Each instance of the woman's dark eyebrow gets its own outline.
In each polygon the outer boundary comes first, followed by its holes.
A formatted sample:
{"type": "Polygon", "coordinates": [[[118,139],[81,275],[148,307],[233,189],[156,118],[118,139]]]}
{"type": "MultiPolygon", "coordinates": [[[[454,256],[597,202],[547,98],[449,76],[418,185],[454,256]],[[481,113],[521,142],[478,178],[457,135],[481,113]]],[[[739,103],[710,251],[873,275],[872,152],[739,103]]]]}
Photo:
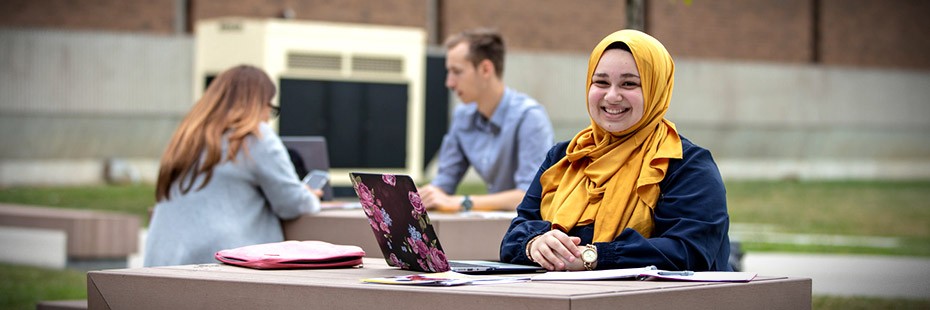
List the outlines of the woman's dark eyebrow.
{"type": "MultiPolygon", "coordinates": [[[[621,75],[621,77],[628,78],[641,78],[637,75],[632,73],[625,73],[621,75]]],[[[594,73],[593,75],[594,77],[605,78],[609,77],[610,76],[606,73],[594,73]]]]}

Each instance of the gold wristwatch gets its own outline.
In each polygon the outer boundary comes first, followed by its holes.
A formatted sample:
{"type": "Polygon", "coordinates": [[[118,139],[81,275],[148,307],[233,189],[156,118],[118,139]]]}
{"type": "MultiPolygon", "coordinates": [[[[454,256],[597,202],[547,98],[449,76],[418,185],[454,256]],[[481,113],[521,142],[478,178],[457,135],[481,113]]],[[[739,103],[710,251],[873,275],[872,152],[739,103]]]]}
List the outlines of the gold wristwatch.
{"type": "Polygon", "coordinates": [[[588,244],[582,252],[581,256],[584,266],[588,270],[594,270],[594,264],[597,260],[598,255],[596,247],[592,244],[588,244]]]}

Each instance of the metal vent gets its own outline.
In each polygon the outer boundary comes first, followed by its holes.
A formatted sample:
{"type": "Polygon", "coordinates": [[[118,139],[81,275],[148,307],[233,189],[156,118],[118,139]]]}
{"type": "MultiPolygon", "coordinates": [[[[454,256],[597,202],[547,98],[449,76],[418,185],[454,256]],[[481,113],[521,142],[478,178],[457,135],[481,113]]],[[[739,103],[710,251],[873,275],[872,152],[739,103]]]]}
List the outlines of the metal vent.
{"type": "Polygon", "coordinates": [[[376,72],[381,73],[396,73],[401,74],[403,71],[403,63],[402,59],[398,58],[368,57],[358,56],[352,58],[352,71],[376,72]]]}
{"type": "Polygon", "coordinates": [[[237,32],[241,32],[243,27],[242,23],[239,21],[222,21],[219,26],[220,30],[225,32],[227,31],[231,32],[233,31],[237,32]]]}
{"type": "Polygon", "coordinates": [[[288,68],[297,69],[311,69],[320,70],[337,71],[341,69],[341,57],[338,55],[314,54],[288,53],[287,64],[288,68]]]}

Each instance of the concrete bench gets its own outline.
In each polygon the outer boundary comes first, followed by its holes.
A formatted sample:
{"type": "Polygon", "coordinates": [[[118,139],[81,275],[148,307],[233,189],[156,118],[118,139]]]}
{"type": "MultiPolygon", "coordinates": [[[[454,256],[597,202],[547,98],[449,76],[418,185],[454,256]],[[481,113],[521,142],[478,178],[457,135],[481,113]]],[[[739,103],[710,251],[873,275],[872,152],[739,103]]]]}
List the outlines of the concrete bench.
{"type": "Polygon", "coordinates": [[[138,252],[140,222],[138,216],[103,211],[56,208],[7,204],[0,203],[0,226],[55,230],[64,231],[67,239],[67,260],[94,260],[125,259],[131,254],[138,252]]]}
{"type": "Polygon", "coordinates": [[[4,251],[0,251],[0,262],[18,265],[23,265],[53,269],[61,269],[66,267],[68,262],[67,255],[67,237],[65,231],[48,229],[0,226],[0,247],[4,251]]]}
{"type": "Polygon", "coordinates": [[[42,301],[37,304],[36,310],[79,310],[88,308],[87,300],[64,300],[62,301],[42,301]]]}

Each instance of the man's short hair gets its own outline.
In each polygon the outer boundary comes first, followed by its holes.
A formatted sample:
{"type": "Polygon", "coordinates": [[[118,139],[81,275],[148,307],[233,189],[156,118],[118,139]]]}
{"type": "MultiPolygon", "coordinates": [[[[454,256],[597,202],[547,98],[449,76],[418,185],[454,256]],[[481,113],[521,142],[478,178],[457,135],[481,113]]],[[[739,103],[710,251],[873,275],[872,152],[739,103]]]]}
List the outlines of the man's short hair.
{"type": "Polygon", "coordinates": [[[476,68],[480,62],[486,59],[491,61],[495,68],[495,73],[499,79],[503,77],[505,46],[502,38],[500,34],[497,30],[485,28],[480,28],[476,29],[466,30],[448,38],[444,45],[447,50],[452,48],[463,42],[468,43],[468,58],[476,68]]]}

